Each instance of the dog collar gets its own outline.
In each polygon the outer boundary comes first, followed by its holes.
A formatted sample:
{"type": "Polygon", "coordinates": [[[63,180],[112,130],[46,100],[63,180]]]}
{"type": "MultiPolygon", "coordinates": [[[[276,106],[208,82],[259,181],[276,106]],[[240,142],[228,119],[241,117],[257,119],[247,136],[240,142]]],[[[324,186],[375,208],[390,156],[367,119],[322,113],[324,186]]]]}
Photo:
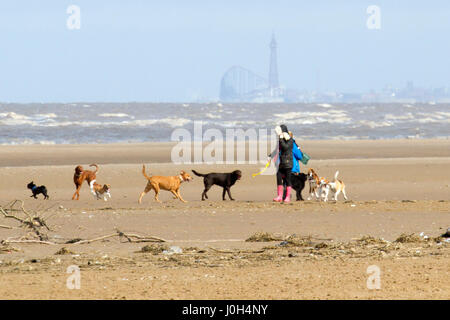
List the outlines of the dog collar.
{"type": "Polygon", "coordinates": [[[30,189],[33,191],[38,188],[36,187],[38,186],[34,186],[30,189]]]}

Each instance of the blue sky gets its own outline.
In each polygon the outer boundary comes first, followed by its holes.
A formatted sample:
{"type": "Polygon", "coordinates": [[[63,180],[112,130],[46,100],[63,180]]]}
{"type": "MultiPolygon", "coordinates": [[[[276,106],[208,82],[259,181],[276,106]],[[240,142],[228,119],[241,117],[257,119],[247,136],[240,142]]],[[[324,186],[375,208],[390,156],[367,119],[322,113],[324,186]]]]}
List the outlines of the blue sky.
{"type": "Polygon", "coordinates": [[[195,0],[185,1],[102,1],[73,0],[69,1],[16,1],[0,2],[0,101],[10,102],[143,101],[191,101],[199,97],[218,98],[221,75],[232,65],[240,65],[267,77],[269,58],[268,44],[273,30],[278,42],[278,66],[281,84],[289,88],[312,90],[316,88],[352,92],[380,89],[387,83],[402,88],[409,79],[419,86],[429,87],[450,86],[450,3],[446,1],[366,1],[362,0],[334,1],[195,0]],[[365,11],[369,5],[378,5],[381,10],[381,30],[369,30],[366,26],[368,15],[365,11]],[[81,8],[81,30],[67,30],[67,7],[73,4],[81,8]]]}

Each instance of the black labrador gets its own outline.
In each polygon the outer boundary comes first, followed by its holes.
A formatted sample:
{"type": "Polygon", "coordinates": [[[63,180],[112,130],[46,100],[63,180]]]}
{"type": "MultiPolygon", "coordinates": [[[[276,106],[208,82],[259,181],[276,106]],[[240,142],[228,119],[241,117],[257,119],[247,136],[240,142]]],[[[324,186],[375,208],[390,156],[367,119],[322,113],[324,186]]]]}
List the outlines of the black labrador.
{"type": "Polygon", "coordinates": [[[32,180],[27,186],[27,188],[31,190],[33,194],[30,196],[36,198],[37,200],[37,195],[42,193],[44,195],[44,199],[48,199],[49,197],[47,193],[47,188],[44,186],[36,186],[32,180]]]}
{"type": "Polygon", "coordinates": [[[202,201],[208,199],[207,192],[213,185],[217,185],[223,187],[223,192],[222,197],[225,201],[225,193],[227,192],[230,200],[234,200],[231,195],[230,188],[235,184],[238,179],[239,181],[242,175],[241,170],[236,170],[230,173],[213,173],[203,174],[199,173],[194,170],[191,171],[196,175],[204,178],[204,184],[205,188],[202,194],[202,201]]]}
{"type": "MultiPolygon", "coordinates": [[[[304,200],[301,193],[305,186],[306,181],[308,176],[304,173],[300,173],[298,174],[291,174],[291,181],[292,187],[296,192],[297,201],[302,201],[304,200]]],[[[283,199],[285,199],[286,195],[286,188],[285,186],[283,195],[283,199]]]]}

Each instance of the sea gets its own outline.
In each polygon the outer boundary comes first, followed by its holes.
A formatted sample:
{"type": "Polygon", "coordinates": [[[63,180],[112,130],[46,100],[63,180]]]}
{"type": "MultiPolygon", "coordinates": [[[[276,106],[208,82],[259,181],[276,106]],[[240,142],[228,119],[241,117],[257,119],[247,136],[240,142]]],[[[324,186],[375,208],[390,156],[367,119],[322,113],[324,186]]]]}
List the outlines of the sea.
{"type": "Polygon", "coordinates": [[[203,130],[218,129],[225,134],[227,129],[272,129],[277,125],[286,124],[298,139],[312,140],[317,139],[347,140],[362,139],[420,139],[435,138],[448,139],[450,135],[450,104],[442,103],[383,103],[379,104],[361,103],[346,104],[332,103],[307,103],[295,104],[273,103],[216,103],[32,103],[28,104],[0,103],[0,145],[52,144],[128,143],[141,142],[161,142],[172,141],[174,131],[181,128],[193,132],[195,123],[201,123],[203,130]]]}

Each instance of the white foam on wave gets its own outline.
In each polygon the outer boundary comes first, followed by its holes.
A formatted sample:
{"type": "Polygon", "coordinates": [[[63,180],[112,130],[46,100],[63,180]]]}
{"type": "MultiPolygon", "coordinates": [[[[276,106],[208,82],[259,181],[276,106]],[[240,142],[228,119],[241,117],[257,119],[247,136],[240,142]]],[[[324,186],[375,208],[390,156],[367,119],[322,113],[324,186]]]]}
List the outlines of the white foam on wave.
{"type": "Polygon", "coordinates": [[[134,117],[125,113],[100,113],[102,114],[98,114],[98,116],[103,117],[121,118],[126,118],[126,117],[130,118],[134,118],[134,117]]]}
{"type": "Polygon", "coordinates": [[[6,118],[18,120],[22,120],[29,119],[29,117],[24,115],[18,114],[14,112],[2,112],[4,113],[0,113],[0,117],[2,118],[6,118]]]}
{"type": "Polygon", "coordinates": [[[32,145],[36,144],[43,145],[55,145],[56,143],[55,141],[47,140],[42,140],[24,139],[19,139],[21,140],[17,140],[1,143],[0,144],[1,145],[6,145],[4,146],[11,145],[32,145]]]}
{"type": "Polygon", "coordinates": [[[150,119],[140,120],[130,121],[129,124],[134,125],[143,126],[147,126],[155,124],[166,124],[172,127],[181,127],[193,121],[188,119],[182,118],[164,118],[162,119],[150,119]]]}
{"type": "Polygon", "coordinates": [[[404,115],[400,115],[386,114],[384,117],[385,120],[394,120],[392,121],[399,120],[410,120],[415,119],[414,115],[412,113],[408,113],[404,115]]]}
{"type": "Polygon", "coordinates": [[[398,122],[402,122],[415,123],[415,122],[424,124],[425,123],[450,123],[450,112],[437,111],[435,112],[418,112],[417,114],[413,114],[409,112],[403,115],[399,115],[387,114],[383,118],[388,121],[398,122]]]}
{"type": "Polygon", "coordinates": [[[134,117],[125,113],[107,113],[99,114],[100,117],[109,118],[116,118],[120,119],[127,118],[131,120],[115,121],[91,121],[87,120],[83,121],[79,120],[75,121],[58,121],[54,119],[59,117],[54,113],[40,114],[29,116],[12,112],[4,112],[0,114],[0,125],[17,126],[48,127],[58,127],[79,126],[83,127],[106,126],[130,126],[128,127],[137,126],[142,127],[157,124],[166,124],[172,127],[176,127],[183,126],[193,121],[192,120],[183,118],[173,118],[151,119],[143,119],[133,120],[134,117]]]}
{"type": "Polygon", "coordinates": [[[35,114],[37,115],[32,117],[45,118],[53,119],[59,117],[54,113],[48,113],[44,114],[35,114]]]}
{"type": "Polygon", "coordinates": [[[357,124],[367,126],[373,129],[375,128],[384,127],[389,127],[393,125],[393,122],[389,121],[382,121],[378,122],[366,120],[361,120],[357,122],[359,123],[357,124]]]}
{"type": "Polygon", "coordinates": [[[14,126],[27,125],[33,126],[38,125],[44,125],[55,122],[54,118],[57,118],[57,115],[53,113],[43,114],[38,114],[30,116],[25,116],[27,115],[20,114],[13,112],[4,112],[0,114],[0,125],[14,126]]]}
{"type": "Polygon", "coordinates": [[[442,120],[431,117],[427,117],[425,118],[417,119],[416,122],[424,124],[425,123],[450,123],[450,119],[442,120]]]}
{"type": "Polygon", "coordinates": [[[343,124],[349,123],[353,120],[349,117],[348,117],[346,112],[342,110],[330,110],[326,112],[291,112],[279,114],[272,115],[278,119],[274,123],[284,122],[288,124],[300,124],[311,125],[320,123],[324,123],[343,124]]]}
{"type": "Polygon", "coordinates": [[[223,121],[216,124],[226,128],[240,128],[244,126],[256,125],[259,124],[255,121],[250,120],[246,121],[245,120],[243,121],[223,121]]]}
{"type": "Polygon", "coordinates": [[[178,127],[183,126],[191,122],[191,120],[183,118],[165,118],[161,119],[145,119],[135,120],[113,121],[71,121],[55,122],[44,124],[36,123],[32,124],[36,126],[53,127],[66,127],[70,126],[93,127],[109,127],[113,126],[132,127],[134,126],[139,127],[144,127],[153,125],[158,124],[164,124],[168,125],[172,127],[178,127]]]}
{"type": "Polygon", "coordinates": [[[422,123],[450,123],[450,112],[438,111],[436,112],[432,112],[428,113],[424,112],[419,112],[418,115],[419,116],[415,121],[415,122],[422,123]]]}
{"type": "Polygon", "coordinates": [[[333,106],[333,105],[325,103],[321,104],[317,104],[317,106],[325,108],[332,108],[333,106]]]}
{"type": "Polygon", "coordinates": [[[223,117],[220,115],[210,113],[206,113],[205,116],[206,118],[213,119],[220,119],[223,117]]]}

